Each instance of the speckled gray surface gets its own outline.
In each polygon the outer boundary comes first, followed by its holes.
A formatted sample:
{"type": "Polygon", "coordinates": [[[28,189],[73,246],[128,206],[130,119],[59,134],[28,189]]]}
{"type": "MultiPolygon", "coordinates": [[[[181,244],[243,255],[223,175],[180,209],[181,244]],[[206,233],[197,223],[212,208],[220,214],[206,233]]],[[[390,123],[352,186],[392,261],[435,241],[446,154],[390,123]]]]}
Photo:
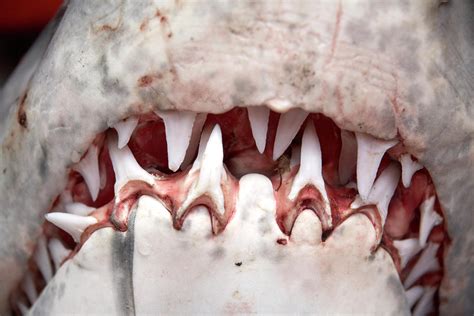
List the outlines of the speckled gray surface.
{"type": "Polygon", "coordinates": [[[65,183],[66,169],[78,159],[96,134],[125,116],[155,108],[189,109],[199,111],[222,112],[236,105],[256,105],[266,103],[281,111],[295,105],[314,112],[322,112],[346,129],[365,131],[382,138],[402,137],[406,146],[426,165],[433,177],[446,214],[453,242],[447,254],[447,267],[442,289],[442,312],[465,314],[474,313],[474,302],[468,298],[474,294],[474,218],[472,210],[474,203],[474,88],[474,38],[473,3],[468,0],[456,0],[443,5],[437,0],[415,1],[384,0],[296,1],[140,1],[88,1],[70,2],[51,40],[45,35],[32,53],[3,89],[0,99],[0,201],[2,216],[0,230],[0,312],[5,310],[7,293],[21,275],[22,268],[38,233],[43,213],[65,183]]]}

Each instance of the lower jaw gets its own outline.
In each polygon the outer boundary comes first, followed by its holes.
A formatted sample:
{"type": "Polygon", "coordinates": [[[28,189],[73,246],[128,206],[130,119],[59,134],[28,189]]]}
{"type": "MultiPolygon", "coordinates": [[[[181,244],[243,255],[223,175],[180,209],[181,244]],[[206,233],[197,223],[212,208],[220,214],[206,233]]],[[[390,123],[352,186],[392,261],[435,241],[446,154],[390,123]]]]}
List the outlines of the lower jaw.
{"type": "MultiPolygon", "coordinates": [[[[165,132],[161,119],[154,115],[143,115],[128,144],[141,167],[154,173],[155,185],[151,188],[139,181],[130,181],[114,194],[115,177],[107,144],[113,131],[99,135],[92,146],[98,146],[103,186],[94,202],[83,177],[79,172],[72,171],[66,192],[71,193],[72,201],[92,206],[91,215],[98,222],[85,230],[77,244],[61,230],[48,223],[43,226],[46,240],[59,239],[72,251],[52,280],[46,283],[36,256],[31,259],[29,273],[36,291],[42,290],[40,297],[32,303],[32,311],[47,311],[59,314],[72,311],[80,313],[122,311],[170,313],[191,312],[227,313],[274,312],[378,313],[420,311],[437,305],[436,291],[442,278],[442,254],[448,238],[443,226],[430,227],[427,248],[410,254],[409,258],[398,252],[404,241],[420,237],[420,209],[435,193],[429,174],[423,169],[414,174],[409,188],[404,188],[400,180],[390,202],[386,222],[381,218],[379,206],[370,201],[355,206],[358,180],[354,170],[341,182],[341,163],[343,148],[341,130],[324,116],[312,114],[305,120],[288,149],[274,161],[272,155],[280,118],[275,112],[270,114],[265,151],[260,155],[255,145],[245,109],[239,108],[222,115],[208,116],[205,126],[221,125],[226,178],[220,182],[225,202],[221,212],[212,194],[201,194],[184,208],[196,180],[191,165],[181,165],[182,172],[172,173],[167,165],[165,132]],[[302,161],[294,159],[309,124],[314,124],[320,143],[325,194],[314,185],[305,185],[294,198],[289,198],[302,161]],[[423,293],[417,304],[405,300],[405,292],[423,293]],[[419,263],[432,245],[439,246],[427,263],[419,263]],[[324,209],[324,194],[328,197],[330,217],[324,209]],[[413,281],[413,270],[423,271],[413,281]]],[[[403,153],[403,145],[398,144],[384,154],[377,172],[379,178],[403,153]]],[[[24,286],[12,294],[13,308],[18,311],[19,302],[25,307],[29,299],[24,286]]],[[[65,205],[60,197],[51,210],[58,211],[65,205]]],[[[441,212],[437,202],[434,207],[441,212]]],[[[414,294],[407,294],[410,301],[414,294]]]]}

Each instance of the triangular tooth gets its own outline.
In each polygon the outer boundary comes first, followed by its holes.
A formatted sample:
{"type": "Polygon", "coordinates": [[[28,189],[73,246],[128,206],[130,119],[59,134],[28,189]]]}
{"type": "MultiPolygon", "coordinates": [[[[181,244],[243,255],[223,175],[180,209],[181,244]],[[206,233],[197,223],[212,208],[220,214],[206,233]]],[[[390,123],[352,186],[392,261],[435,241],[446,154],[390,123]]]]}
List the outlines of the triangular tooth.
{"type": "Polygon", "coordinates": [[[406,296],[410,310],[414,306],[416,302],[420,299],[424,292],[424,288],[421,286],[415,286],[405,291],[406,296]]]}
{"type": "Polygon", "coordinates": [[[62,242],[57,239],[54,238],[49,241],[48,246],[55,268],[56,272],[59,269],[61,264],[65,258],[69,255],[71,251],[65,247],[62,243],[62,242]]]}
{"type": "Polygon", "coordinates": [[[71,235],[75,242],[79,242],[82,234],[86,228],[92,225],[97,223],[97,219],[93,217],[89,216],[82,216],[65,213],[57,212],[45,214],[45,218],[50,222],[71,235]]]}
{"type": "Polygon", "coordinates": [[[263,153],[265,149],[267,135],[268,125],[270,110],[266,107],[261,106],[257,107],[253,106],[254,107],[247,107],[248,115],[253,135],[257,148],[260,153],[263,153]]]}
{"type": "Polygon", "coordinates": [[[410,186],[412,177],[417,171],[422,169],[423,167],[421,164],[416,161],[412,160],[411,155],[409,154],[402,154],[399,159],[400,162],[402,167],[402,182],[405,188],[407,188],[410,186]]]}
{"type": "Polygon", "coordinates": [[[435,243],[428,243],[428,245],[423,251],[420,257],[409,273],[404,283],[404,287],[407,288],[411,287],[420,277],[426,273],[438,270],[440,267],[438,260],[436,256],[438,249],[440,245],[435,243]]]}
{"type": "Polygon", "coordinates": [[[38,241],[37,247],[34,256],[35,261],[44,279],[45,279],[46,283],[50,281],[52,277],[53,273],[52,267],[47,248],[45,238],[41,237],[38,241]]]}
{"type": "Polygon", "coordinates": [[[434,296],[437,289],[434,287],[429,287],[424,289],[424,292],[417,304],[413,312],[413,316],[422,316],[429,315],[434,309],[434,296]]]}
{"type": "Polygon", "coordinates": [[[181,165],[182,170],[191,164],[196,154],[199,145],[202,132],[205,123],[207,118],[207,113],[197,113],[194,123],[191,137],[187,151],[182,164],[181,165]]]}
{"type": "Polygon", "coordinates": [[[152,186],[154,185],[154,177],[146,171],[139,165],[128,146],[124,146],[121,150],[117,146],[117,137],[112,134],[108,134],[108,143],[109,153],[115,174],[116,181],[114,186],[115,196],[117,197],[120,190],[127,182],[135,180],[142,181],[152,186]]]}
{"type": "Polygon", "coordinates": [[[356,167],[357,163],[357,142],[354,134],[350,132],[345,130],[341,130],[341,151],[339,159],[339,180],[341,184],[345,184],[349,181],[351,177],[355,172],[356,167]]]}
{"type": "Polygon", "coordinates": [[[424,201],[420,206],[420,214],[421,218],[420,219],[419,240],[421,247],[425,246],[429,235],[433,227],[440,224],[443,219],[434,209],[435,200],[435,196],[431,196],[431,197],[424,201]]]}
{"type": "Polygon", "coordinates": [[[129,141],[131,136],[135,129],[138,123],[138,118],[136,117],[130,117],[115,124],[113,127],[117,132],[118,136],[118,148],[120,149],[127,145],[129,141]]]}
{"type": "Polygon", "coordinates": [[[315,246],[321,243],[322,229],[322,225],[317,215],[311,210],[305,210],[299,214],[293,226],[291,233],[291,241],[292,241],[298,244],[302,244],[311,245],[315,246]]]}
{"type": "Polygon", "coordinates": [[[38,296],[38,293],[32,278],[31,273],[27,272],[23,281],[22,286],[23,290],[27,297],[31,305],[33,305],[36,300],[38,296]]]}
{"type": "Polygon", "coordinates": [[[207,207],[203,206],[195,206],[190,212],[187,216],[183,224],[181,231],[194,238],[204,238],[212,236],[212,224],[210,215],[207,207]]]}
{"type": "Polygon", "coordinates": [[[397,249],[400,257],[401,259],[401,268],[403,269],[406,265],[422,248],[419,243],[419,240],[416,238],[408,238],[410,239],[398,240],[394,240],[394,245],[397,249]]]}
{"type": "Polygon", "coordinates": [[[19,301],[18,303],[17,301],[17,306],[21,314],[21,315],[25,316],[29,314],[29,309],[24,303],[19,301]]]}
{"type": "Polygon", "coordinates": [[[273,160],[277,160],[285,151],[291,143],[308,115],[307,111],[297,108],[289,110],[287,113],[282,113],[280,117],[275,138],[273,152],[273,160]]]}
{"type": "Polygon", "coordinates": [[[93,207],[91,207],[79,202],[75,202],[73,203],[69,203],[65,205],[65,209],[67,213],[73,214],[75,215],[86,216],[93,212],[96,209],[93,207]]]}
{"type": "Polygon", "coordinates": [[[363,200],[367,200],[369,194],[373,184],[382,158],[386,151],[397,143],[397,140],[390,140],[388,141],[377,139],[369,135],[361,133],[356,133],[357,143],[357,182],[359,194],[363,200]]]}
{"type": "Polygon", "coordinates": [[[160,116],[163,119],[165,127],[169,169],[175,172],[178,170],[185,157],[190,141],[192,135],[193,127],[196,116],[196,112],[182,111],[178,112],[174,111],[156,111],[156,114],[160,116]]]}
{"type": "Polygon", "coordinates": [[[95,201],[97,198],[100,188],[100,179],[99,168],[98,153],[98,149],[96,145],[92,145],[86,154],[81,161],[72,168],[77,171],[81,174],[84,179],[86,183],[92,198],[95,201]]]}
{"type": "Polygon", "coordinates": [[[386,217],[387,217],[389,204],[394,194],[398,184],[400,177],[400,171],[398,166],[394,163],[392,163],[383,171],[375,182],[368,196],[367,201],[376,204],[382,218],[382,223],[385,223],[386,217]]]}

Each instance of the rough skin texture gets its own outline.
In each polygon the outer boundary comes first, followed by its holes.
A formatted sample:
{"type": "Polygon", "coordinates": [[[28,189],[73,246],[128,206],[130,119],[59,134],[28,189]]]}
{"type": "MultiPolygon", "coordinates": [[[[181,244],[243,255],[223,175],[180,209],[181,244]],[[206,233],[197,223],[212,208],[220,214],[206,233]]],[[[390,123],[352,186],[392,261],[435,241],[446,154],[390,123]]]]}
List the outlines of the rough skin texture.
{"type": "Polygon", "coordinates": [[[89,1],[69,2],[4,87],[0,100],[0,201],[2,216],[0,231],[0,314],[7,308],[7,294],[18,281],[39,231],[44,212],[64,185],[68,166],[78,161],[96,134],[127,115],[157,108],[188,109],[198,111],[223,112],[234,106],[247,106],[267,103],[276,110],[284,111],[291,107],[301,107],[309,111],[324,113],[344,129],[366,132],[384,139],[400,136],[406,146],[429,170],[435,182],[447,219],[449,232],[453,240],[446,257],[446,271],[441,290],[441,313],[473,314],[474,302],[468,298],[474,293],[474,228],[472,214],[474,183],[474,88],[474,38],[473,3],[469,0],[460,0],[444,3],[437,0],[415,1],[386,0],[296,1],[222,1],[218,3],[203,1],[89,1]]]}

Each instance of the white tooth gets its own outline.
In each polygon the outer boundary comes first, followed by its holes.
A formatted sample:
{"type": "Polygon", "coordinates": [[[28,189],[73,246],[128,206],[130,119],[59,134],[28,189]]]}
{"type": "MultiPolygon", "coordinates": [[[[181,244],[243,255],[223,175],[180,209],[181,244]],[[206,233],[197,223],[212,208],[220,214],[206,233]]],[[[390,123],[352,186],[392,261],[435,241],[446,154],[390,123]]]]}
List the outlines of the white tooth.
{"type": "Polygon", "coordinates": [[[266,107],[258,107],[252,106],[254,107],[247,107],[248,115],[253,135],[257,148],[260,153],[263,153],[265,149],[269,118],[270,110],[266,107]]]}
{"type": "Polygon", "coordinates": [[[29,272],[27,272],[24,279],[22,284],[23,290],[31,304],[33,305],[36,300],[38,296],[38,294],[31,275],[29,272]]]}
{"type": "Polygon", "coordinates": [[[440,267],[436,254],[439,248],[439,244],[433,243],[428,243],[428,246],[423,251],[420,257],[412,269],[409,273],[404,283],[405,288],[411,287],[420,277],[426,273],[438,270],[440,267]]]}
{"type": "Polygon", "coordinates": [[[21,314],[24,316],[28,315],[29,311],[28,307],[23,303],[21,302],[17,302],[17,306],[21,314]]]}
{"type": "Polygon", "coordinates": [[[295,222],[291,232],[291,240],[298,244],[317,245],[321,243],[322,230],[322,226],[320,221],[317,215],[311,210],[305,210],[299,214],[295,222]]]}
{"type": "Polygon", "coordinates": [[[433,227],[440,224],[442,222],[442,218],[434,209],[435,200],[435,196],[433,196],[423,202],[420,206],[420,214],[421,212],[419,235],[419,240],[421,247],[425,246],[429,235],[433,227]]]}
{"type": "Polygon", "coordinates": [[[381,173],[379,177],[375,182],[371,190],[367,199],[371,203],[376,204],[382,218],[382,223],[384,223],[387,217],[389,204],[397,187],[398,182],[400,178],[400,171],[398,167],[395,163],[392,163],[381,173]]]}
{"type": "Polygon", "coordinates": [[[399,141],[395,140],[390,140],[388,141],[377,139],[369,135],[360,133],[356,133],[357,143],[357,181],[359,193],[363,200],[367,200],[369,194],[376,176],[382,157],[387,150],[395,145],[399,141]]]}
{"type": "Polygon", "coordinates": [[[108,143],[109,152],[115,174],[116,181],[114,186],[115,196],[117,197],[120,190],[127,182],[135,180],[142,181],[150,185],[154,185],[154,178],[139,165],[128,146],[124,146],[121,150],[117,146],[117,139],[114,135],[109,134],[108,143]]]}
{"type": "Polygon", "coordinates": [[[136,117],[131,117],[119,122],[112,127],[117,131],[118,137],[118,148],[120,149],[127,145],[129,141],[131,136],[135,129],[138,123],[138,118],[136,117]]]}
{"type": "Polygon", "coordinates": [[[196,113],[187,111],[182,111],[178,112],[174,111],[156,111],[156,113],[163,119],[165,127],[169,169],[173,171],[177,171],[184,159],[192,134],[194,122],[196,117],[196,113]]]}
{"type": "Polygon", "coordinates": [[[424,294],[423,295],[415,307],[413,314],[413,316],[422,316],[429,315],[434,309],[434,295],[437,289],[433,287],[429,287],[424,290],[424,294]]]}
{"type": "Polygon", "coordinates": [[[71,235],[75,242],[79,242],[82,234],[86,228],[92,225],[97,223],[97,219],[93,217],[89,216],[82,216],[65,213],[57,212],[45,214],[45,218],[50,222],[63,230],[71,235]]]}
{"type": "Polygon", "coordinates": [[[184,159],[181,165],[181,169],[183,169],[190,165],[195,157],[199,144],[203,128],[206,121],[207,115],[206,113],[200,113],[196,115],[194,123],[191,137],[187,151],[184,159]]]}
{"type": "Polygon", "coordinates": [[[273,160],[277,160],[285,151],[291,143],[308,115],[307,111],[297,108],[289,110],[287,113],[282,113],[279,119],[274,145],[273,152],[273,160]]]}
{"type": "Polygon", "coordinates": [[[49,250],[51,254],[51,257],[55,266],[55,267],[56,272],[59,268],[64,259],[70,254],[70,250],[67,249],[62,243],[62,242],[57,239],[54,239],[54,238],[49,241],[48,246],[49,250]]]}
{"type": "Polygon", "coordinates": [[[87,185],[92,198],[95,201],[98,195],[100,187],[100,178],[99,169],[98,154],[98,150],[97,146],[93,145],[89,148],[87,153],[82,160],[72,168],[77,171],[81,174],[85,181],[87,185]]]}
{"type": "Polygon", "coordinates": [[[396,240],[394,241],[394,245],[397,249],[400,257],[401,259],[401,268],[403,269],[410,260],[414,256],[422,249],[417,238],[411,238],[407,239],[401,240],[396,240]]]}
{"type": "Polygon", "coordinates": [[[312,121],[310,121],[306,126],[303,134],[301,148],[300,168],[293,182],[289,197],[290,200],[294,200],[302,188],[308,184],[313,184],[322,195],[325,205],[325,210],[328,215],[331,216],[329,202],[325,188],[325,185],[322,174],[322,158],[319,140],[312,121]]]}
{"type": "Polygon", "coordinates": [[[402,182],[405,188],[407,188],[410,186],[412,177],[413,177],[414,173],[423,168],[423,166],[416,161],[412,160],[411,155],[409,154],[402,154],[399,160],[401,164],[402,168],[402,182]]]}
{"type": "Polygon", "coordinates": [[[292,151],[290,163],[290,168],[292,168],[295,166],[300,164],[301,156],[301,146],[299,145],[293,145],[292,147],[292,151]]]}
{"type": "Polygon", "coordinates": [[[414,304],[418,301],[423,294],[424,292],[424,288],[421,286],[415,286],[405,291],[406,297],[411,310],[412,307],[413,309],[414,304]]]}
{"type": "Polygon", "coordinates": [[[356,168],[357,160],[357,143],[354,134],[345,130],[341,130],[341,143],[342,141],[341,151],[339,159],[339,179],[341,184],[346,184],[354,173],[356,168]]]}
{"type": "Polygon", "coordinates": [[[86,216],[93,212],[96,209],[93,207],[91,207],[79,202],[74,202],[76,203],[69,203],[65,205],[65,209],[67,213],[73,214],[75,215],[86,216]]]}
{"type": "Polygon", "coordinates": [[[53,273],[53,272],[45,240],[42,236],[38,241],[37,247],[34,256],[35,261],[44,279],[45,279],[46,283],[50,281],[52,277],[53,273]]]}

